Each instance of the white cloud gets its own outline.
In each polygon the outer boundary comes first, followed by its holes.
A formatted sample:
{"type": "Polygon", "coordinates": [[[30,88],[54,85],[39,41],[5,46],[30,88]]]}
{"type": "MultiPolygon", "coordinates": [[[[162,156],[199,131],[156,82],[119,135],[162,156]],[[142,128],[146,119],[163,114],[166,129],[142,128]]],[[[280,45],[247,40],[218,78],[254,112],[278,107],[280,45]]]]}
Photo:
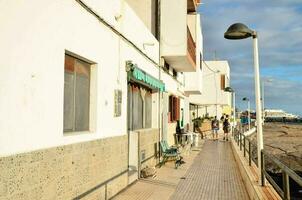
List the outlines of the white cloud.
{"type": "Polygon", "coordinates": [[[259,44],[260,66],[264,71],[275,79],[275,83],[267,87],[267,104],[273,106],[278,106],[302,113],[302,109],[299,101],[302,97],[302,11],[301,0],[268,0],[264,1],[260,0],[210,0],[201,5],[200,9],[203,16],[204,52],[206,58],[213,59],[215,50],[219,59],[228,59],[231,67],[231,77],[232,85],[237,91],[238,96],[249,96],[252,100],[254,96],[254,79],[252,45],[252,41],[248,39],[237,41],[229,41],[224,39],[223,34],[231,23],[241,22],[256,30],[259,35],[259,44]],[[286,71],[283,76],[279,73],[286,71]],[[280,70],[283,66],[287,70],[280,70]],[[294,82],[290,79],[295,77],[294,82]]]}

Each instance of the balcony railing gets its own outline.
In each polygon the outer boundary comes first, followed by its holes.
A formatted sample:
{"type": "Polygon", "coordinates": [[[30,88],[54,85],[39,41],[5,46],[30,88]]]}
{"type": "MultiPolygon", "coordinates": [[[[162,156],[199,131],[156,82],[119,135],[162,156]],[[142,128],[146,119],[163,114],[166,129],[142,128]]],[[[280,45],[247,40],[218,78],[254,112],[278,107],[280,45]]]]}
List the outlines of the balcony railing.
{"type": "Polygon", "coordinates": [[[196,45],[194,41],[190,32],[189,28],[187,26],[187,48],[188,54],[193,62],[196,67],[196,45]]]}

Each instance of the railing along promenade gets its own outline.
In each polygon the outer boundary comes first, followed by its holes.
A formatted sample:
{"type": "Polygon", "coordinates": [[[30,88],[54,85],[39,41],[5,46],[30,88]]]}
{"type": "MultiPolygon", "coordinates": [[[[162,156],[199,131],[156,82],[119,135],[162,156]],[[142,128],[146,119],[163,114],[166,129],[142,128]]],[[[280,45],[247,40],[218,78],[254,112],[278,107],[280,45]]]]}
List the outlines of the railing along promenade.
{"type": "MultiPolygon", "coordinates": [[[[265,183],[265,177],[281,197],[286,200],[290,200],[291,196],[290,194],[290,190],[289,177],[300,186],[302,187],[302,177],[301,177],[291,169],[284,164],[273,155],[268,153],[264,150],[262,150],[261,153],[261,182],[263,187],[265,183]],[[265,163],[266,165],[268,159],[270,161],[279,168],[282,172],[282,188],[278,185],[271,175],[267,172],[265,168],[265,163]]],[[[257,167],[259,167],[256,161],[257,157],[257,144],[248,136],[247,136],[240,131],[236,128],[233,135],[234,139],[239,147],[240,151],[242,151],[244,156],[244,157],[248,157],[249,165],[250,166],[252,166],[252,162],[254,162],[257,167]],[[253,150],[251,149],[256,149],[255,155],[254,153],[253,155],[253,150]]]]}

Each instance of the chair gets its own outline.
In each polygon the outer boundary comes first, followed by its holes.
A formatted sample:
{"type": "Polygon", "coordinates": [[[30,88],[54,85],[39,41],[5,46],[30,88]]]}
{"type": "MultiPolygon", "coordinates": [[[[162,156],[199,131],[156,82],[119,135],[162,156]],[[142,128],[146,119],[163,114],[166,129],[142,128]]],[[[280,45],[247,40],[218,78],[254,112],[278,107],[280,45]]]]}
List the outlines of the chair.
{"type": "Polygon", "coordinates": [[[179,152],[179,151],[178,147],[173,147],[171,146],[170,148],[166,140],[161,141],[163,142],[163,146],[164,144],[165,146],[167,150],[167,151],[172,152],[177,152],[175,153],[179,152]]]}
{"type": "Polygon", "coordinates": [[[163,159],[161,163],[160,162],[160,167],[165,164],[166,161],[170,158],[175,159],[175,168],[177,169],[178,167],[181,163],[180,153],[175,149],[167,148],[167,142],[165,141],[160,141],[160,146],[162,151],[163,159]]]}

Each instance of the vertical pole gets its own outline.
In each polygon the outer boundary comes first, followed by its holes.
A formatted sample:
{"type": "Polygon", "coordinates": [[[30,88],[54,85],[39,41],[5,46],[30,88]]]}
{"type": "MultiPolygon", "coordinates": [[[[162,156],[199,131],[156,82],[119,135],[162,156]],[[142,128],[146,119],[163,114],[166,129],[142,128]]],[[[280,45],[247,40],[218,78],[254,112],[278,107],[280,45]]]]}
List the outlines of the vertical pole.
{"type": "Polygon", "coordinates": [[[261,153],[261,160],[260,158],[261,162],[261,167],[260,165],[261,173],[261,186],[265,186],[265,179],[264,172],[265,168],[264,161],[264,154],[262,150],[261,153]]]}
{"type": "Polygon", "coordinates": [[[251,148],[251,144],[250,140],[248,145],[249,151],[249,166],[251,166],[252,155],[251,148]]]}
{"type": "MultiPolygon", "coordinates": [[[[257,34],[255,31],[253,35],[254,56],[254,61],[255,81],[255,94],[256,110],[257,130],[257,143],[258,163],[258,176],[260,177],[262,176],[261,169],[261,164],[262,160],[261,157],[261,152],[263,149],[263,140],[262,119],[261,115],[262,113],[260,97],[260,80],[259,67],[258,48],[258,43],[257,34]]],[[[262,184],[261,178],[259,178],[259,184],[263,185],[262,184]]]]}
{"type": "Polygon", "coordinates": [[[250,131],[251,127],[251,123],[250,125],[251,120],[250,115],[250,100],[248,100],[248,128],[250,131]]]}
{"type": "Polygon", "coordinates": [[[242,133],[240,133],[239,144],[240,142],[240,152],[242,149],[242,133]]]}
{"type": "Polygon", "coordinates": [[[263,125],[264,123],[265,110],[264,97],[265,99],[264,94],[264,90],[265,80],[263,80],[262,83],[262,113],[263,125]]]}
{"type": "Polygon", "coordinates": [[[246,155],[246,139],[244,135],[243,147],[244,153],[244,158],[246,155]]]}
{"type": "Polygon", "coordinates": [[[234,135],[234,132],[236,124],[236,110],[235,101],[236,95],[235,97],[235,93],[233,90],[233,124],[232,135],[234,135]]]}
{"type": "Polygon", "coordinates": [[[290,191],[289,178],[288,173],[287,175],[285,171],[282,172],[283,182],[283,190],[284,194],[283,199],[288,200],[290,200],[290,191]]]}

